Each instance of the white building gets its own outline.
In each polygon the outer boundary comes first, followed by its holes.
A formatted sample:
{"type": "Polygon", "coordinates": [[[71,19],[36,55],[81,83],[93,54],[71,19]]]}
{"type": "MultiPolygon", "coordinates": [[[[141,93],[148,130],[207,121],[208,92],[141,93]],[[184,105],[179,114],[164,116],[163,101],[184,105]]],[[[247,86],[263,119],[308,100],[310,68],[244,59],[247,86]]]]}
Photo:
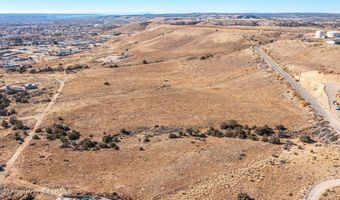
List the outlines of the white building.
{"type": "Polygon", "coordinates": [[[316,31],[316,38],[324,38],[326,36],[326,32],[324,31],[316,31]]]}
{"type": "Polygon", "coordinates": [[[38,89],[38,84],[34,83],[27,83],[29,84],[25,84],[24,86],[26,90],[31,90],[38,89]]]}
{"type": "Polygon", "coordinates": [[[328,44],[335,45],[340,44],[340,40],[329,40],[325,42],[328,44]]]}
{"type": "Polygon", "coordinates": [[[327,37],[330,38],[335,38],[340,37],[340,32],[332,31],[331,32],[327,32],[327,37]]]}

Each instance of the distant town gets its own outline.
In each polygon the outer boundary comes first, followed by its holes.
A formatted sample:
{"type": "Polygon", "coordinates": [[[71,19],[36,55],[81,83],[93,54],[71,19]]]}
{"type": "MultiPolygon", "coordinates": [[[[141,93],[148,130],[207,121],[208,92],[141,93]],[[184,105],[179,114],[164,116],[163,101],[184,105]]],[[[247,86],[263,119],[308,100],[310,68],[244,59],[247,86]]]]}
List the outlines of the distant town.
{"type": "Polygon", "coordinates": [[[113,37],[119,35],[119,33],[113,33],[108,31],[120,26],[123,22],[118,22],[105,20],[105,18],[90,16],[80,18],[77,16],[56,16],[44,16],[48,19],[52,18],[52,20],[41,20],[41,16],[39,23],[35,23],[31,24],[29,20],[24,20],[24,22],[20,22],[20,18],[25,17],[24,15],[14,16],[16,15],[2,15],[0,19],[5,18],[10,18],[13,20],[0,20],[0,68],[7,68],[5,69],[15,68],[32,65],[40,61],[45,61],[73,54],[92,49],[94,47],[99,46],[113,37]]]}

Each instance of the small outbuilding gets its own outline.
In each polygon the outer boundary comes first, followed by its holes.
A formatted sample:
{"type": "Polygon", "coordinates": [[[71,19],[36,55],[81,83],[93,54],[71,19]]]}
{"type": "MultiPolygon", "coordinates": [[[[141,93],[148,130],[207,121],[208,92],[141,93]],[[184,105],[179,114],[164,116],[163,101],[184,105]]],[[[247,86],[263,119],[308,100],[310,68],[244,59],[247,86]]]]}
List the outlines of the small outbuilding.
{"type": "Polygon", "coordinates": [[[340,40],[329,40],[325,42],[328,44],[335,45],[339,45],[340,44],[340,40]]]}
{"type": "Polygon", "coordinates": [[[327,37],[330,38],[339,38],[340,36],[340,32],[332,31],[331,32],[327,32],[327,37]]]}
{"type": "Polygon", "coordinates": [[[315,37],[318,38],[324,38],[326,35],[327,34],[326,31],[316,31],[316,33],[315,37]]]}
{"type": "Polygon", "coordinates": [[[38,89],[38,84],[34,83],[27,83],[29,84],[25,84],[24,86],[26,90],[31,90],[38,89]]]}

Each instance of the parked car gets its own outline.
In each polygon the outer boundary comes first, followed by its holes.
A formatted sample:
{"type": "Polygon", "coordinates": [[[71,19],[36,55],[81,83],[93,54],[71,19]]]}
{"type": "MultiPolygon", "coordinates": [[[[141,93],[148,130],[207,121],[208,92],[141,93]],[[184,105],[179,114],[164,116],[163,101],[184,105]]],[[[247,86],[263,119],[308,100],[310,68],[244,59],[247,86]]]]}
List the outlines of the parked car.
{"type": "Polygon", "coordinates": [[[340,105],[336,105],[335,109],[338,110],[340,110],[340,105]]]}

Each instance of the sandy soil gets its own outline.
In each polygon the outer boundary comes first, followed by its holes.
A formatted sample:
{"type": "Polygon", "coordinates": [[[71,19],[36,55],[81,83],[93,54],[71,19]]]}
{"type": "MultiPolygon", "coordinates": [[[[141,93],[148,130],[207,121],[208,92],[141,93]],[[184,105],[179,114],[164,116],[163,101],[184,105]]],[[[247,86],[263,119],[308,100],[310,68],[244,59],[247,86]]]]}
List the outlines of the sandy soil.
{"type": "MultiPolygon", "coordinates": [[[[103,136],[103,132],[115,133],[122,128],[130,129],[160,125],[171,127],[204,127],[217,124],[229,119],[235,119],[244,124],[253,125],[272,125],[283,124],[293,131],[301,130],[311,126],[311,112],[292,97],[292,92],[285,83],[260,65],[260,61],[251,48],[256,42],[248,38],[252,35],[259,37],[268,30],[244,29],[224,29],[217,27],[190,27],[164,26],[130,34],[124,34],[102,46],[89,51],[45,63],[40,63],[39,66],[64,64],[69,65],[77,63],[90,65],[90,69],[71,75],[66,83],[63,91],[41,127],[45,127],[55,122],[57,117],[61,116],[69,126],[81,132],[82,137],[93,135],[94,139],[98,140],[103,136]],[[119,68],[110,68],[97,64],[97,59],[129,53],[128,59],[122,61],[119,68]],[[144,59],[149,64],[142,64],[144,59]]],[[[83,152],[61,149],[59,141],[47,141],[43,135],[41,140],[35,140],[23,151],[16,164],[17,169],[7,182],[7,186],[18,187],[24,182],[33,183],[37,186],[53,188],[65,188],[73,192],[109,193],[114,192],[137,199],[235,199],[239,192],[246,192],[257,199],[301,199],[310,186],[320,179],[340,175],[336,166],[339,161],[339,148],[334,146],[325,146],[303,145],[296,141],[301,147],[296,146],[290,151],[283,150],[281,146],[247,140],[211,138],[202,141],[186,138],[171,140],[165,135],[160,135],[151,139],[149,144],[139,142],[140,134],[123,140],[119,145],[122,149],[118,151],[108,150],[83,152]],[[246,155],[243,159],[238,158],[241,153],[246,155]],[[140,146],[146,150],[141,152],[140,146]]],[[[282,33],[278,30],[270,30],[267,34],[271,37],[290,37],[299,33],[282,33]]]]}
{"type": "Polygon", "coordinates": [[[326,192],[320,200],[336,200],[340,199],[340,187],[338,187],[333,189],[332,189],[326,192]]]}

